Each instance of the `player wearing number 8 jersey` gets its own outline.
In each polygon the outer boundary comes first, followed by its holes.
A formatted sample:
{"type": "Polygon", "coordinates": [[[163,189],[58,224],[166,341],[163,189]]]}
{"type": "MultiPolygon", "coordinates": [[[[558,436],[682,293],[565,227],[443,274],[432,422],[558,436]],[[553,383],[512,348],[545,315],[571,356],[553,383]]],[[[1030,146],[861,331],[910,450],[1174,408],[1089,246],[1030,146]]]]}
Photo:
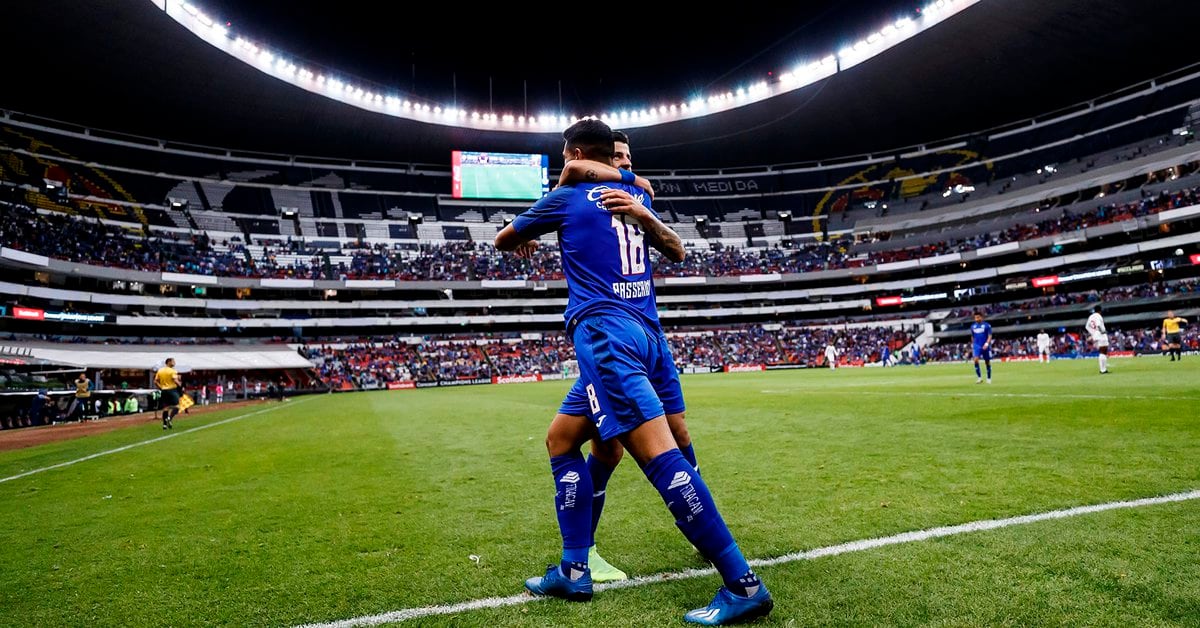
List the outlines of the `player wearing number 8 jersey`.
{"type": "MultiPolygon", "coordinates": [[[[548,428],[546,442],[550,456],[566,455],[578,448],[578,441],[591,438],[591,450],[587,463],[593,484],[592,503],[592,545],[589,551],[589,566],[595,583],[627,579],[627,575],[604,559],[598,551],[596,534],[607,498],[608,482],[622,458],[624,450],[618,439],[602,440],[592,421],[600,412],[594,393],[589,397],[589,382],[581,376],[567,394],[548,428]]],[[[600,181],[621,181],[621,170],[632,171],[632,157],[628,134],[614,130],[613,137],[614,150],[611,168],[594,161],[576,160],[565,164],[559,180],[560,185],[600,181]]],[[[699,468],[686,422],[682,392],[677,385],[659,392],[669,426],[681,453],[698,472],[699,468]]],[[[678,237],[658,238],[648,237],[646,243],[672,262],[681,262],[686,254],[678,237]]],[[[652,195],[649,182],[637,178],[637,185],[652,195]]]]}
{"type": "MultiPolygon", "coordinates": [[[[584,379],[593,386],[589,393],[597,405],[595,424],[603,439],[617,438],[634,457],[666,503],[686,537],[717,569],[725,583],[709,606],[686,613],[685,620],[698,624],[725,624],[765,615],[773,605],[770,595],[748,565],[718,511],[706,484],[678,450],[664,415],[664,399],[679,382],[658,320],[651,272],[646,253],[646,238],[667,238],[665,228],[651,209],[649,197],[632,185],[632,173],[619,184],[586,183],[560,187],[518,217],[496,237],[496,248],[529,255],[540,235],[557,231],[569,293],[565,317],[584,379]]],[[[525,582],[530,592],[576,600],[591,599],[592,590],[587,551],[590,544],[592,481],[579,449],[550,459],[556,488],[556,506],[563,543],[562,563],[525,582]]],[[[584,159],[609,164],[612,153],[612,130],[597,120],[582,120],[565,131],[564,160],[584,159]]]]}

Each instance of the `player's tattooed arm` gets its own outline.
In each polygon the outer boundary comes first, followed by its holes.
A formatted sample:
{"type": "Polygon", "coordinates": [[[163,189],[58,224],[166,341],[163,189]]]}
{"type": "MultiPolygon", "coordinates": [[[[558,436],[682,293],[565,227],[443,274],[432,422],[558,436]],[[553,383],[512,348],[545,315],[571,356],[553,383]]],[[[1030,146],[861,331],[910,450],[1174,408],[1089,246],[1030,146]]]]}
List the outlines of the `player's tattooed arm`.
{"type": "MultiPolygon", "coordinates": [[[[621,181],[620,170],[604,163],[587,160],[573,160],[565,165],[560,175],[558,185],[562,185],[585,182],[589,183],[602,181],[617,182],[621,181]]],[[[644,190],[654,199],[654,189],[648,180],[640,176],[636,176],[634,184],[644,190]]]]}
{"type": "Polygon", "coordinates": [[[625,214],[637,219],[643,229],[646,238],[653,248],[657,250],[674,263],[682,262],[686,256],[686,251],[680,237],[660,220],[647,208],[636,199],[622,190],[608,190],[601,195],[601,199],[605,206],[610,212],[625,214]]]}

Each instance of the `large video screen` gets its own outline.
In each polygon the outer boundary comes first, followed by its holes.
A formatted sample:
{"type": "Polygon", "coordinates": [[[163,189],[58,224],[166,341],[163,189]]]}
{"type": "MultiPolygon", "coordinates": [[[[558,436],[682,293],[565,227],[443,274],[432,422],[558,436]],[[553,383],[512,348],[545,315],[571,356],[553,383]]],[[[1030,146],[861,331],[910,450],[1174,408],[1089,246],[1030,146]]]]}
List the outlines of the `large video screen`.
{"type": "Polygon", "coordinates": [[[537,200],[546,194],[550,188],[548,175],[549,157],[545,154],[529,154],[459,151],[452,151],[452,198],[479,199],[504,199],[537,200]]]}

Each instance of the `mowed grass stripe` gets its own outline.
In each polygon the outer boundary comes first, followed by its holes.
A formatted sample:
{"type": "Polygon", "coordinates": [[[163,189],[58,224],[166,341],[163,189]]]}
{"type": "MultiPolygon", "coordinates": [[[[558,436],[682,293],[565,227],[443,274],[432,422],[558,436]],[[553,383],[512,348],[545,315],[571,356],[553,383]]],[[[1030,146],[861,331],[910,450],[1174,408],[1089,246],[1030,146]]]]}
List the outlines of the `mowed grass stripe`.
{"type": "MultiPolygon", "coordinates": [[[[323,396],[274,414],[0,484],[0,625],[290,625],[520,593],[521,582],[559,556],[550,477],[543,441],[546,426],[569,382],[323,396]]],[[[967,399],[839,394],[848,388],[883,392],[977,390],[970,367],[959,366],[685,377],[690,427],[703,472],[741,545],[749,556],[773,556],[929,527],[1172,493],[1200,487],[1200,430],[1188,405],[1166,399],[967,399]],[[812,389],[813,395],[763,395],[761,389],[812,389]]],[[[658,496],[628,460],[614,474],[598,539],[605,556],[634,576],[706,567],[677,532],[658,496]]],[[[933,569],[918,546],[952,544],[964,548],[956,560],[990,565],[996,547],[972,539],[1028,534],[1014,529],[855,554],[888,563],[883,571],[840,575],[833,563],[862,564],[854,557],[765,567],[781,606],[777,621],[813,624],[825,617],[799,608],[811,589],[827,590],[831,600],[858,600],[846,581],[891,595],[900,580],[933,569]]],[[[585,609],[552,603],[473,613],[468,623],[505,625],[675,623],[680,612],[711,597],[715,579],[700,578],[604,595],[585,609]]],[[[1187,536],[1167,535],[1145,547],[1138,539],[1156,530],[1121,528],[1105,547],[1113,561],[1132,561],[1135,547],[1142,567],[1174,568],[1179,575],[1143,574],[1149,602],[1128,611],[1126,624],[1152,625],[1176,607],[1160,593],[1200,582],[1176,557],[1189,551],[1187,536]]],[[[888,598],[900,617],[918,623],[997,623],[970,599],[1007,608],[988,590],[988,574],[963,565],[954,575],[979,584],[935,601],[910,590],[888,598]]],[[[1104,393],[1200,395],[1200,364],[1126,360],[1104,393]]],[[[1050,394],[1095,389],[1092,364],[998,366],[993,390],[1050,394]]],[[[1057,563],[1076,562],[1082,520],[1115,521],[1109,513],[1053,524],[1057,563]]],[[[1198,511],[1182,504],[1125,512],[1133,521],[1175,529],[1198,511]]],[[[1111,621],[1107,616],[1071,615],[1072,599],[1054,599],[1023,616],[1027,623],[1073,623],[1076,616],[1111,621]]],[[[89,446],[70,456],[55,448],[50,465],[148,437],[143,431],[124,443],[89,446]]],[[[859,610],[861,624],[890,624],[886,616],[859,610]]],[[[1068,594],[1106,590],[1084,582],[1068,594]]],[[[1054,590],[1038,575],[1029,590],[1054,590]]],[[[0,469],[18,464],[4,451],[0,469]]]]}
{"type": "Polygon", "coordinates": [[[94,453],[79,458],[34,469],[6,477],[0,478],[0,483],[11,481],[39,473],[72,465],[104,456],[109,455],[187,434],[252,417],[269,412],[282,409],[278,406],[273,406],[208,423],[191,427],[177,431],[171,430],[165,435],[94,453]]]}
{"type": "MultiPolygon", "coordinates": [[[[773,558],[748,560],[755,570],[804,560],[811,560],[882,548],[890,546],[944,538],[975,532],[988,531],[1109,511],[1160,505],[1200,499],[1200,490],[1196,490],[1135,500],[1089,505],[1055,511],[973,522],[907,532],[886,537],[858,540],[832,546],[797,552],[773,558]]],[[[484,609],[493,609],[549,600],[524,593],[505,597],[496,597],[472,600],[447,605],[402,609],[379,614],[321,623],[304,624],[296,628],[351,628],[361,626],[376,626],[442,615],[453,615],[484,609]]],[[[636,577],[621,581],[595,585],[595,592],[635,588],[655,584],[716,575],[716,570],[710,567],[636,577]]]]}

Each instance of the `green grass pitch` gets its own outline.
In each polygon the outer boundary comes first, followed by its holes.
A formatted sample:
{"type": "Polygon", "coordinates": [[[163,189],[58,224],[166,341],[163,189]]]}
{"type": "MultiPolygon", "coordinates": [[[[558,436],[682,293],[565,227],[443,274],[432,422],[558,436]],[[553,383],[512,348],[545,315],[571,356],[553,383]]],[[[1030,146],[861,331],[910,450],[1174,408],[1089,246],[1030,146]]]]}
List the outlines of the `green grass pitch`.
{"type": "MultiPolygon", "coordinates": [[[[0,483],[0,626],[286,626],[518,594],[524,580],[558,559],[558,540],[543,436],[567,382],[331,395],[286,402],[279,409],[198,431],[193,429],[248,411],[231,411],[179,421],[173,438],[0,483]]],[[[995,384],[977,385],[969,364],[685,377],[690,424],[702,473],[747,557],[761,558],[920,529],[1200,489],[1200,358],[1173,364],[1156,357],[1112,361],[1113,374],[1101,378],[1093,361],[996,365],[995,384]]],[[[1196,626],[1200,619],[1200,500],[1097,513],[766,567],[759,572],[777,600],[776,611],[760,625],[953,626],[1196,626]]],[[[712,576],[600,592],[589,605],[547,601],[413,620],[420,626],[680,626],[682,612],[708,602],[720,581],[712,576]]],[[[635,576],[706,566],[677,531],[665,507],[630,458],[614,474],[598,539],[605,558],[635,576]]],[[[163,435],[156,425],[0,454],[0,479],[163,435]]]]}

